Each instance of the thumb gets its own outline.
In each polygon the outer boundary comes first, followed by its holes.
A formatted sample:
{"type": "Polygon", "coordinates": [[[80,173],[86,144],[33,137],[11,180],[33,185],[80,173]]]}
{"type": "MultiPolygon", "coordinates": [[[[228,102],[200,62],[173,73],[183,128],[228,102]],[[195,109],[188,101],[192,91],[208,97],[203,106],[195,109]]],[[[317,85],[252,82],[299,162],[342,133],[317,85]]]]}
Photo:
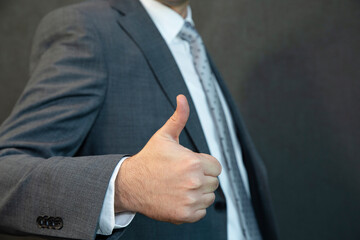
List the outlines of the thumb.
{"type": "Polygon", "coordinates": [[[188,119],[190,110],[189,107],[186,97],[183,95],[178,95],[176,101],[177,99],[177,107],[174,113],[163,126],[160,130],[160,133],[178,142],[179,142],[179,136],[186,124],[188,119]]]}

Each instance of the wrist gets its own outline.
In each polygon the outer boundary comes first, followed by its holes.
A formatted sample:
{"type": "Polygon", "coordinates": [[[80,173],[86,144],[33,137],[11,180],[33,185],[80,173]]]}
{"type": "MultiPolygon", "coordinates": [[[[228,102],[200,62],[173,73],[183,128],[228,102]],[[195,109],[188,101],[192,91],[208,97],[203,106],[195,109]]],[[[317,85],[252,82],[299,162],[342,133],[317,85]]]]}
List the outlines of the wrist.
{"type": "Polygon", "coordinates": [[[121,167],[118,172],[115,182],[115,190],[114,199],[115,197],[114,205],[114,209],[116,214],[124,212],[132,211],[131,207],[129,206],[131,201],[129,199],[131,188],[126,187],[128,186],[130,181],[128,176],[129,170],[129,160],[133,157],[128,157],[130,158],[125,159],[121,167]]]}

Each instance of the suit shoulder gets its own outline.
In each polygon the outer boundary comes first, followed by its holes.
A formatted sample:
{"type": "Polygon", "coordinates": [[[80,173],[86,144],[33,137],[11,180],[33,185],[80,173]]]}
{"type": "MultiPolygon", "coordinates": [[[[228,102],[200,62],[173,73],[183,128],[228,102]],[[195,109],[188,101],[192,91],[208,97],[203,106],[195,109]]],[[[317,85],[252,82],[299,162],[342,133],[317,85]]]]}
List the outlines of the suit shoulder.
{"type": "Polygon", "coordinates": [[[49,37],[56,36],[60,33],[78,33],[97,35],[103,26],[105,22],[112,22],[116,15],[116,13],[109,4],[107,0],[88,0],[80,3],[69,5],[53,10],[45,15],[39,23],[34,37],[33,42],[49,37]]]}
{"type": "Polygon", "coordinates": [[[53,25],[57,23],[61,23],[62,25],[73,24],[79,24],[86,25],[90,22],[96,23],[98,19],[105,19],[113,14],[113,11],[107,0],[89,0],[83,2],[69,5],[53,10],[45,15],[38,26],[41,27],[44,25],[53,25]]]}
{"type": "Polygon", "coordinates": [[[33,39],[30,63],[30,72],[32,72],[35,63],[37,62],[44,52],[52,46],[55,46],[62,42],[67,44],[72,43],[76,46],[80,43],[94,46],[96,43],[96,50],[101,46],[100,41],[100,33],[103,20],[109,17],[109,11],[113,11],[106,0],[89,0],[91,1],[86,1],[76,4],[69,5],[54,10],[45,15],[40,22],[34,35],[33,39]]]}

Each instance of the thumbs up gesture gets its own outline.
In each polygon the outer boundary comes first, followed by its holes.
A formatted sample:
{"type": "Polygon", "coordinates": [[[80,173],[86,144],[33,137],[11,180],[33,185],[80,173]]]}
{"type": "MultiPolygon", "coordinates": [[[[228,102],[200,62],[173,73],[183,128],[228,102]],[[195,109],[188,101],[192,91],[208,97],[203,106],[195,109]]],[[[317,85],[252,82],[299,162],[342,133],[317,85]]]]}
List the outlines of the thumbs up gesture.
{"type": "Polygon", "coordinates": [[[153,219],[179,224],[187,222],[195,222],[206,216],[206,208],[210,206],[215,200],[215,196],[214,192],[219,185],[217,177],[221,172],[221,166],[217,159],[209,155],[200,153],[196,153],[184,147],[179,144],[179,135],[185,126],[189,116],[189,106],[185,96],[179,95],[177,98],[177,107],[175,112],[169,119],[151,138],[139,153],[125,160],[121,167],[116,180],[115,195],[115,211],[118,212],[126,211],[139,212],[153,219]]]}

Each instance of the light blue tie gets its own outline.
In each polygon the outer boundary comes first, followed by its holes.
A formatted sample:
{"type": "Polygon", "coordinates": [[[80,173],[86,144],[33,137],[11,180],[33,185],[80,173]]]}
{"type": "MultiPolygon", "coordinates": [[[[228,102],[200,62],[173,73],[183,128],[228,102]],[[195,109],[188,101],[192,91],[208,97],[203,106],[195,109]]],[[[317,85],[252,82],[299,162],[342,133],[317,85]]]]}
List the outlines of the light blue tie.
{"type": "Polygon", "coordinates": [[[186,22],[179,33],[179,37],[185,40],[189,43],[194,65],[201,82],[211,114],[216,125],[218,139],[221,146],[222,154],[225,161],[225,168],[228,174],[231,187],[235,197],[235,204],[238,212],[243,235],[246,240],[262,240],[254,212],[251,202],[246,192],[236,159],[233,145],[223,109],[221,104],[220,99],[215,87],[215,83],[216,79],[210,67],[207,57],[204,45],[200,36],[191,23],[186,22]]]}

